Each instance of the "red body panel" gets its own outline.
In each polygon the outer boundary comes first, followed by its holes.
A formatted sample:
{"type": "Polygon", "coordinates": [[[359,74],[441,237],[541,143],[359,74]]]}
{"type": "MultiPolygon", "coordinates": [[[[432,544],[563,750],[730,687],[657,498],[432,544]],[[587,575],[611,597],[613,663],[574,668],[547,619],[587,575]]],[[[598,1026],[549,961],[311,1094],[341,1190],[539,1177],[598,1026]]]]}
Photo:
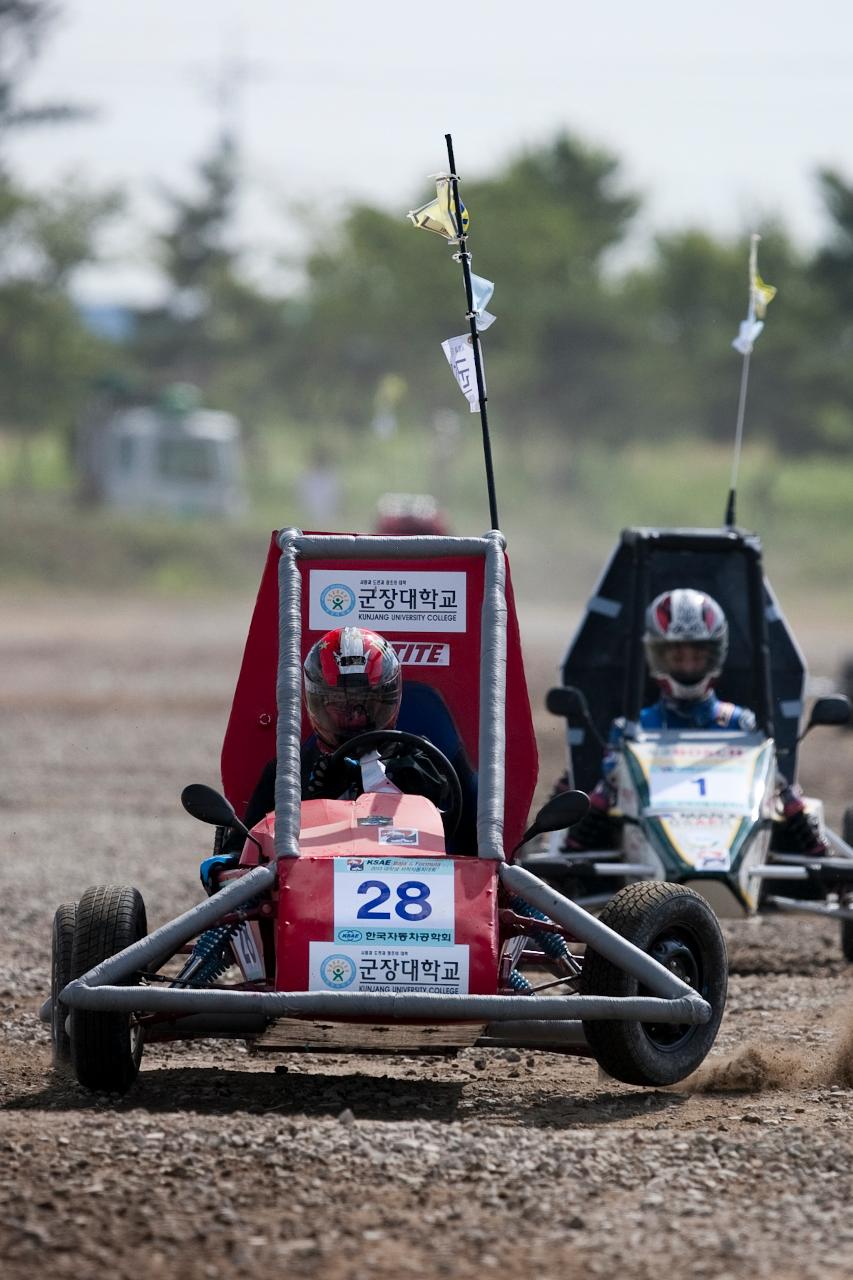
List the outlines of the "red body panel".
{"type": "MultiPolygon", "coordinates": [[[[323,633],[336,624],[332,617],[321,627],[309,628],[310,578],[311,570],[334,571],[347,576],[356,571],[393,578],[394,573],[466,574],[465,629],[444,631],[433,621],[431,630],[384,630],[380,619],[371,626],[392,641],[399,652],[408,645],[402,658],[404,681],[414,679],[435,689],[445,702],[473,769],[479,768],[478,753],[480,613],[483,599],[484,561],[481,556],[434,560],[305,560],[300,565],[303,581],[302,656],[323,633]]],[[[278,640],[278,598],[277,571],[280,552],[273,536],[250,627],[222,751],[221,765],[224,791],[239,814],[243,814],[264,766],[275,756],[276,680],[278,640]]],[[[506,721],[508,728],[505,761],[506,790],[505,841],[507,851],[516,844],[524,830],[537,776],[538,762],[510,579],[507,565],[507,607],[506,721]]],[[[303,739],[309,733],[303,715],[303,739]]]]}
{"type": "MultiPolygon", "coordinates": [[[[336,879],[346,878],[350,869],[339,864],[361,863],[363,870],[353,876],[370,886],[381,885],[386,865],[410,862],[413,868],[422,867],[426,860],[415,856],[416,851],[394,850],[395,858],[343,859],[315,854],[280,861],[276,989],[281,990],[402,990],[469,992],[473,994],[496,994],[498,970],[497,867],[494,862],[472,858],[438,858],[454,888],[453,944],[420,942],[430,929],[406,930],[413,941],[402,941],[393,920],[379,927],[347,928],[345,934],[362,934],[351,941],[336,939],[336,879]],[[312,982],[311,945],[318,949],[325,965],[339,959],[346,967],[341,985],[317,979],[323,964],[315,960],[312,982]],[[466,981],[456,979],[461,958],[466,981]]],[[[366,905],[377,890],[371,886],[364,898],[366,905]]]]}

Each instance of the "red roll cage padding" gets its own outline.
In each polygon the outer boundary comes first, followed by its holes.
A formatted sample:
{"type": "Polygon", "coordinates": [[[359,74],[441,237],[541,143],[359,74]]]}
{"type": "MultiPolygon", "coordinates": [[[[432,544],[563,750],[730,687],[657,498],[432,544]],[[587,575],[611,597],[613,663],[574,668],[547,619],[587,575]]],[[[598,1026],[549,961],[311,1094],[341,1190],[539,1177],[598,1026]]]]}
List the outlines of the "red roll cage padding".
{"type": "MultiPolygon", "coordinates": [[[[419,631],[382,631],[381,622],[372,627],[403,651],[404,705],[407,681],[415,680],[436,690],[444,701],[472,767],[479,769],[478,754],[480,617],[484,584],[484,558],[476,555],[430,559],[359,560],[303,559],[299,561],[303,581],[302,658],[328,627],[309,629],[309,582],[312,569],[370,573],[404,571],[447,573],[464,571],[467,576],[466,628],[464,632],[419,631]],[[440,647],[447,666],[431,663],[440,647]]],[[[221,753],[223,790],[239,815],[243,815],[264,766],[274,757],[276,748],[276,680],[278,649],[278,564],[280,552],[275,532],[272,538],[251,621],[221,753]]],[[[538,773],[538,759],[508,564],[506,589],[507,617],[505,799],[504,849],[509,853],[524,832],[538,773]]],[[[302,740],[310,733],[303,709],[302,740]]]]}

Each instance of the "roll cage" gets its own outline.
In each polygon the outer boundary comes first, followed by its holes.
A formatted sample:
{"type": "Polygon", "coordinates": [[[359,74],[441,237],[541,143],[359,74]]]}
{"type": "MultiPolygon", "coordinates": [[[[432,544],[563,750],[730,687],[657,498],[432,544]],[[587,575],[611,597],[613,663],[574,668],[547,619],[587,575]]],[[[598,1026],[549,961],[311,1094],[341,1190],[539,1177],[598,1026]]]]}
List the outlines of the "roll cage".
{"type": "MultiPolygon", "coordinates": [[[[579,688],[585,695],[596,730],[605,738],[614,719],[621,716],[635,723],[642,707],[656,701],[659,691],[647,673],[642,640],[646,607],[655,596],[668,589],[690,586],[714,596],[726,613],[730,631],[729,654],[716,690],[722,698],[754,710],[760,730],[776,740],[780,768],[790,782],[796,776],[797,746],[806,672],[804,659],[763,570],[761,542],[755,534],[736,529],[665,528],[626,527],[599,580],[561,665],[562,684],[579,688]]],[[[592,734],[572,724],[567,731],[574,786],[590,790],[601,774],[601,746],[592,734]]]]}

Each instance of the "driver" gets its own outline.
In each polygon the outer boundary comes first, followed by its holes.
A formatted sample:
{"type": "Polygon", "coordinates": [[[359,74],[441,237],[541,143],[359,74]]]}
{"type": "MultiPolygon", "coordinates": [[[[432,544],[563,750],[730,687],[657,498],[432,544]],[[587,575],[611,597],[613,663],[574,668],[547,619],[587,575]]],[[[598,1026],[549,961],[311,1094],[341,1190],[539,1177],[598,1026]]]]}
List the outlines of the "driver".
{"type": "MultiPolygon", "coordinates": [[[[306,713],[312,732],[301,748],[301,782],[303,799],[332,798],[354,799],[365,790],[380,790],[389,784],[403,793],[424,795],[440,808],[447,803],[449,787],[431,759],[413,743],[400,743],[399,753],[380,760],[373,751],[360,760],[348,759],[329,776],[329,763],[334,752],[362,733],[394,729],[402,700],[402,673],[395,650],[384,637],[370,630],[349,625],[326,633],[309,651],[303,663],[303,684],[306,713]]],[[[249,830],[275,808],[275,758],[265,765],[243,817],[249,830]]],[[[202,862],[201,881],[210,893],[222,871],[238,864],[244,838],[236,829],[227,836],[223,852],[202,862]]],[[[473,776],[461,749],[452,761],[466,794],[473,776]]]]}
{"type": "MultiPolygon", "coordinates": [[[[721,606],[709,595],[693,588],[679,588],[660,593],[648,606],[643,641],[648,669],[660,688],[658,701],[640,710],[639,724],[642,729],[709,729],[755,731],[757,719],[751,710],[719,699],[712,686],[722,670],[728,650],[729,627],[721,606]]],[[[609,747],[603,759],[602,777],[590,795],[590,810],[572,830],[564,845],[567,850],[614,846],[613,811],[616,803],[616,765],[625,723],[618,719],[611,728],[609,747]]],[[[780,777],[779,791],[785,843],[791,850],[813,856],[826,856],[830,851],[807,813],[799,791],[780,777]]]]}

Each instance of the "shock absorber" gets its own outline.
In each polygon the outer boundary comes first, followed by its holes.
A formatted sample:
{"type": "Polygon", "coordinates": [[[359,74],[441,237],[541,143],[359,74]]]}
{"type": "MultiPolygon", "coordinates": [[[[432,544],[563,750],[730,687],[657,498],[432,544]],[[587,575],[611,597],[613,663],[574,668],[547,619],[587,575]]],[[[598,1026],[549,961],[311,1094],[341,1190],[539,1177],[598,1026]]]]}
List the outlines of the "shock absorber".
{"type": "Polygon", "coordinates": [[[510,987],[514,990],[520,993],[527,993],[532,992],[533,988],[526,976],[517,969],[513,968],[509,972],[507,981],[510,987]]]}
{"type": "MultiPolygon", "coordinates": [[[[531,935],[540,946],[543,952],[553,960],[565,962],[572,968],[576,967],[565,940],[561,935],[550,930],[538,929],[533,925],[530,931],[531,935]]],[[[543,913],[529,904],[521,896],[513,895],[510,899],[510,906],[517,914],[525,916],[531,919],[549,923],[549,918],[543,913]]]]}
{"type": "Polygon", "coordinates": [[[231,959],[229,952],[231,940],[240,927],[238,923],[218,926],[207,930],[200,935],[195,944],[191,955],[172,985],[184,987],[203,987],[211,984],[230,967],[231,959]]]}

